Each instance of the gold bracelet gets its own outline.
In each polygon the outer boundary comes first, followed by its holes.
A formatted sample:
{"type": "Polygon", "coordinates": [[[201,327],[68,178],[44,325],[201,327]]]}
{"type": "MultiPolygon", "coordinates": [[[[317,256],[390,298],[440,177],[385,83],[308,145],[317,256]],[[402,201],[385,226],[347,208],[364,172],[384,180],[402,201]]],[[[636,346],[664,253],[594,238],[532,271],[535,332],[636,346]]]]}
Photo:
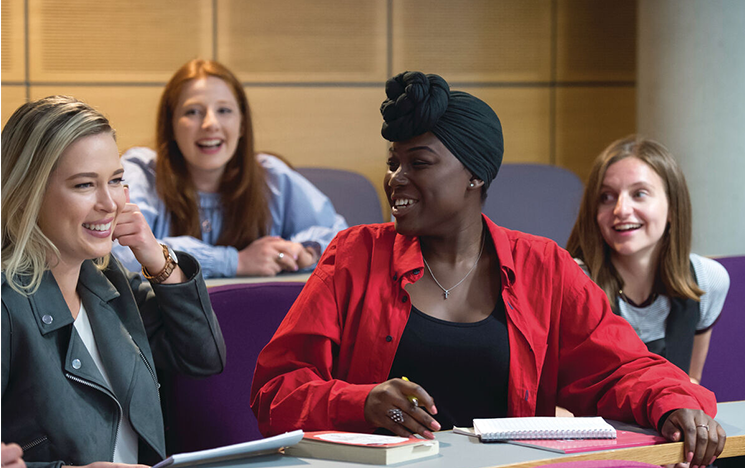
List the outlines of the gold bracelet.
{"type": "Polygon", "coordinates": [[[160,244],[162,248],[166,263],[162,270],[155,275],[151,275],[143,265],[142,272],[146,279],[155,284],[159,284],[168,279],[176,267],[178,263],[175,253],[165,244],[160,244]]]}

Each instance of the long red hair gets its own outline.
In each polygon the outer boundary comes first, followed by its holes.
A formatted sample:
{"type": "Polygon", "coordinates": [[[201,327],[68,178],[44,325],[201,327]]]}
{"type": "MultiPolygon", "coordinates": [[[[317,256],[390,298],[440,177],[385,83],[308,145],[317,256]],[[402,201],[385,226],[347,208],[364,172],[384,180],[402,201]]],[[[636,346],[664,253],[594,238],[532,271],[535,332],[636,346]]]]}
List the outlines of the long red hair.
{"type": "Polygon", "coordinates": [[[184,85],[191,80],[213,76],[221,79],[231,88],[240,108],[243,130],[234,155],[228,162],[218,189],[221,199],[223,214],[223,227],[217,241],[218,245],[233,246],[240,250],[268,233],[271,216],[268,203],[269,193],[264,170],[256,159],[250,109],[246,95],[240,82],[226,67],[215,61],[199,59],[194,59],[184,65],[175,73],[166,86],[160,101],[156,130],[157,157],[156,162],[156,188],[171,216],[171,236],[186,235],[201,239],[201,231],[197,191],[189,173],[183,156],[176,142],[173,127],[174,113],[184,85]]]}

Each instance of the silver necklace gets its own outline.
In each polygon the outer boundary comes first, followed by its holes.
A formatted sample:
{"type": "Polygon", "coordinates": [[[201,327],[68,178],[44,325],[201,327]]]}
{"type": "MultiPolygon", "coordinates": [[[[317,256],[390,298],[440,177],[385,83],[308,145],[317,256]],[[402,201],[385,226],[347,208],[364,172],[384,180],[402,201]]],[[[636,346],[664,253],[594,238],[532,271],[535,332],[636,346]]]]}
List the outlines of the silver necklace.
{"type": "Polygon", "coordinates": [[[433,273],[431,269],[423,255],[423,260],[430,274],[437,285],[443,292],[444,296],[444,300],[446,300],[450,294],[451,291],[465,281],[465,280],[473,271],[476,267],[482,255],[485,242],[485,232],[482,236],[482,242],[479,254],[474,264],[464,277],[457,283],[453,286],[447,289],[442,286],[437,279],[433,273]]]}

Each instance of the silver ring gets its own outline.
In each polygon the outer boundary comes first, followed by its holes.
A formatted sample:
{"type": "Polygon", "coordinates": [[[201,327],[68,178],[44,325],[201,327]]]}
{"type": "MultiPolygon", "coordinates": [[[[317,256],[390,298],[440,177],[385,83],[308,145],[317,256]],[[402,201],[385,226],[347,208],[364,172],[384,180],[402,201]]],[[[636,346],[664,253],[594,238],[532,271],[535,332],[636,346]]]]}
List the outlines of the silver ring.
{"type": "Polygon", "coordinates": [[[277,256],[278,260],[282,260],[284,257],[285,256],[284,252],[279,252],[277,256]]]}
{"type": "Polygon", "coordinates": [[[708,425],[698,424],[695,426],[698,428],[700,427],[706,429],[708,431],[709,431],[709,427],[708,425]]]}
{"type": "Polygon", "coordinates": [[[387,411],[387,414],[393,422],[398,424],[402,424],[404,420],[403,416],[403,412],[400,409],[396,408],[392,408],[387,411]]]}

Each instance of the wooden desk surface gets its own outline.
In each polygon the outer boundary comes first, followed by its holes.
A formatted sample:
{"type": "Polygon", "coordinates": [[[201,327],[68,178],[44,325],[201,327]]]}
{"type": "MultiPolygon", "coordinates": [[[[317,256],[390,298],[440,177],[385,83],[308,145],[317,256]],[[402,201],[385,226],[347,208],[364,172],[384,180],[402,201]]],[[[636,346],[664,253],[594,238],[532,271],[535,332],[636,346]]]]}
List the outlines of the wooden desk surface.
{"type": "MultiPolygon", "coordinates": [[[[440,454],[434,457],[394,465],[398,467],[416,468],[525,468],[560,462],[587,460],[607,460],[614,459],[645,462],[660,465],[683,461],[683,442],[659,445],[565,455],[537,449],[509,444],[482,444],[476,439],[447,431],[438,433],[436,437],[440,443],[440,454]]],[[[726,446],[719,458],[745,455],[745,401],[719,403],[717,420],[724,428],[728,435],[726,446]]],[[[277,454],[236,461],[207,465],[203,467],[220,468],[295,467],[302,466],[330,468],[356,466],[376,466],[316,459],[297,458],[277,454]]]]}
{"type": "MultiPolygon", "coordinates": [[[[508,464],[492,465],[501,468],[526,468],[561,462],[591,460],[619,460],[636,461],[659,465],[684,462],[683,442],[678,442],[651,446],[639,447],[569,455],[565,455],[549,460],[535,460],[508,464]]],[[[724,458],[745,455],[745,401],[718,403],[718,413],[716,419],[725,430],[727,434],[727,439],[725,447],[719,458],[724,458]]]]}

